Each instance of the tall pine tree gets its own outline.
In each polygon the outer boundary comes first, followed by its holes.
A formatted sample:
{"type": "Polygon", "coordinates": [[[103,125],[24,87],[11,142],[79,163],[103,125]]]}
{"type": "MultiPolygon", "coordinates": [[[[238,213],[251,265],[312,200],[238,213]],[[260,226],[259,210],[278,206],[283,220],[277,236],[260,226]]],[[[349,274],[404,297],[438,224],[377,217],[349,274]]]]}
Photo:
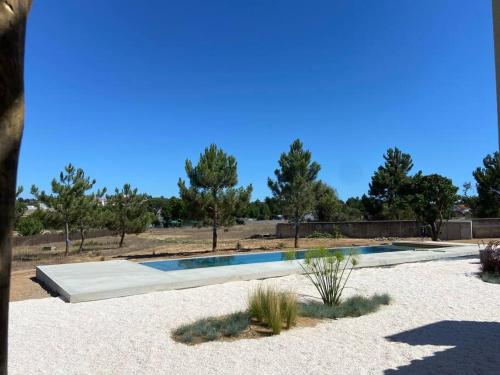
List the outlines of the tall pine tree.
{"type": "Polygon", "coordinates": [[[82,212],[79,208],[80,202],[84,199],[86,192],[92,189],[96,182],[85,175],[84,169],[76,168],[70,163],[65,167],[64,171],[60,172],[59,179],[52,179],[52,194],[46,194],[45,191],[40,191],[34,184],[30,192],[37,198],[39,202],[43,203],[53,211],[58,220],[63,223],[65,238],[65,255],[68,255],[70,243],[69,233],[75,226],[76,222],[81,218],[82,212]]]}
{"type": "Polygon", "coordinates": [[[276,180],[268,179],[268,185],[274,196],[279,202],[284,214],[293,221],[295,229],[294,242],[294,246],[298,248],[299,230],[300,223],[303,219],[305,214],[314,209],[315,197],[314,190],[315,182],[320,169],[320,164],[311,161],[311,154],[308,150],[304,150],[302,142],[297,138],[291,145],[288,153],[282,153],[278,162],[280,167],[274,171],[276,180]]]}
{"type": "Polygon", "coordinates": [[[235,218],[245,212],[251,196],[252,186],[235,188],[238,182],[237,173],[237,163],[235,158],[213,144],[203,151],[195,167],[190,160],[186,160],[185,169],[190,184],[189,188],[181,178],[178,183],[181,198],[186,206],[186,210],[193,219],[199,220],[201,225],[212,225],[212,252],[217,250],[217,230],[219,226],[226,226],[234,224],[235,218]]]}
{"type": "Polygon", "coordinates": [[[369,196],[363,196],[363,202],[368,213],[371,219],[387,219],[394,220],[407,219],[413,217],[413,213],[406,197],[405,189],[409,186],[410,178],[408,174],[413,167],[413,162],[411,156],[396,147],[394,149],[389,148],[384,156],[385,164],[379,167],[372,177],[369,187],[369,196]]]}

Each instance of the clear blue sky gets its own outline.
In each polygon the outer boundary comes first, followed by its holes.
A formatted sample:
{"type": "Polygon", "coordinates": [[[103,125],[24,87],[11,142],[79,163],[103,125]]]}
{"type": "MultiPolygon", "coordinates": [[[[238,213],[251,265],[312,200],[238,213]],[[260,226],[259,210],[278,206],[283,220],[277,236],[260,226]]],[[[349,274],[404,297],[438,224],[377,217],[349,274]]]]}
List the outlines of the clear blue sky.
{"type": "Polygon", "coordinates": [[[103,186],[111,188],[127,182],[152,195],[177,195],[177,178],[185,178],[184,163],[186,158],[196,159],[205,146],[214,142],[237,157],[240,184],[254,184],[254,199],[269,195],[266,179],[273,174],[279,156],[295,138],[300,138],[322,167],[320,177],[337,189],[341,198],[363,194],[386,149],[396,145],[413,156],[416,170],[447,175],[458,185],[473,180],[471,173],[497,146],[497,128],[491,10],[491,0],[263,1],[99,1],[36,0],[28,24],[25,79],[26,84],[27,115],[18,182],[28,188],[33,183],[47,190],[51,180],[69,162],[83,168],[103,186]]]}

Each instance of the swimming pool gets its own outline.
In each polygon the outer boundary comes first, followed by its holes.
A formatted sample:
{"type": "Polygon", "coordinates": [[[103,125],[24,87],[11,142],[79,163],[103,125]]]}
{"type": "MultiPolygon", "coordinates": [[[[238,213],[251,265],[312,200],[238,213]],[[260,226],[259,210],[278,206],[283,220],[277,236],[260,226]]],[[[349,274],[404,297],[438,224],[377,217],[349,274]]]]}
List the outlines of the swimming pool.
{"type": "MultiPolygon", "coordinates": [[[[289,260],[286,252],[280,250],[275,252],[257,253],[220,256],[213,256],[190,258],[170,260],[154,261],[144,262],[140,264],[163,271],[170,271],[224,266],[284,261],[289,260]]],[[[339,251],[346,254],[354,250],[356,254],[368,254],[388,252],[414,250],[410,247],[390,245],[380,245],[378,246],[359,247],[347,248],[339,248],[331,249],[332,252],[339,251]]],[[[306,250],[299,250],[295,252],[295,259],[304,259],[306,250]]]]}

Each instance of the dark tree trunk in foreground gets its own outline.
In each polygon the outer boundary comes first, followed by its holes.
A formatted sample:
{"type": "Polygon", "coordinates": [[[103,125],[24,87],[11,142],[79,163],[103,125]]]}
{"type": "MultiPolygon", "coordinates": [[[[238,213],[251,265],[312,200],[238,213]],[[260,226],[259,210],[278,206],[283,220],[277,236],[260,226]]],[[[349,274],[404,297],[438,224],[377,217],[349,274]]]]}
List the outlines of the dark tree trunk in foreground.
{"type": "Polygon", "coordinates": [[[20,147],[24,123],[24,84],[23,79],[25,27],[27,15],[31,4],[31,0],[11,0],[0,2],[0,375],[7,374],[8,332],[8,316],[12,244],[11,237],[14,220],[16,189],[17,170],[20,147]]]}

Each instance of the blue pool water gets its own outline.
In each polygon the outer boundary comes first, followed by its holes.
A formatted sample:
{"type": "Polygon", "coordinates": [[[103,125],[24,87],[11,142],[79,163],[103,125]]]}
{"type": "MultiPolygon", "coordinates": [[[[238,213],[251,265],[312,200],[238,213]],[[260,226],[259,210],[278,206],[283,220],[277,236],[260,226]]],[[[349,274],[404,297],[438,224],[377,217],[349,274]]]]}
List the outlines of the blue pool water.
{"type": "MultiPolygon", "coordinates": [[[[156,261],[144,262],[140,264],[163,271],[169,271],[191,269],[222,266],[236,265],[258,263],[272,262],[289,260],[286,252],[280,251],[265,253],[240,254],[236,255],[203,257],[156,261]]],[[[337,251],[347,254],[354,250],[356,254],[368,254],[409,250],[413,248],[399,246],[387,245],[377,246],[331,249],[332,252],[337,251]]],[[[304,259],[306,250],[295,251],[295,259],[304,259]]]]}

